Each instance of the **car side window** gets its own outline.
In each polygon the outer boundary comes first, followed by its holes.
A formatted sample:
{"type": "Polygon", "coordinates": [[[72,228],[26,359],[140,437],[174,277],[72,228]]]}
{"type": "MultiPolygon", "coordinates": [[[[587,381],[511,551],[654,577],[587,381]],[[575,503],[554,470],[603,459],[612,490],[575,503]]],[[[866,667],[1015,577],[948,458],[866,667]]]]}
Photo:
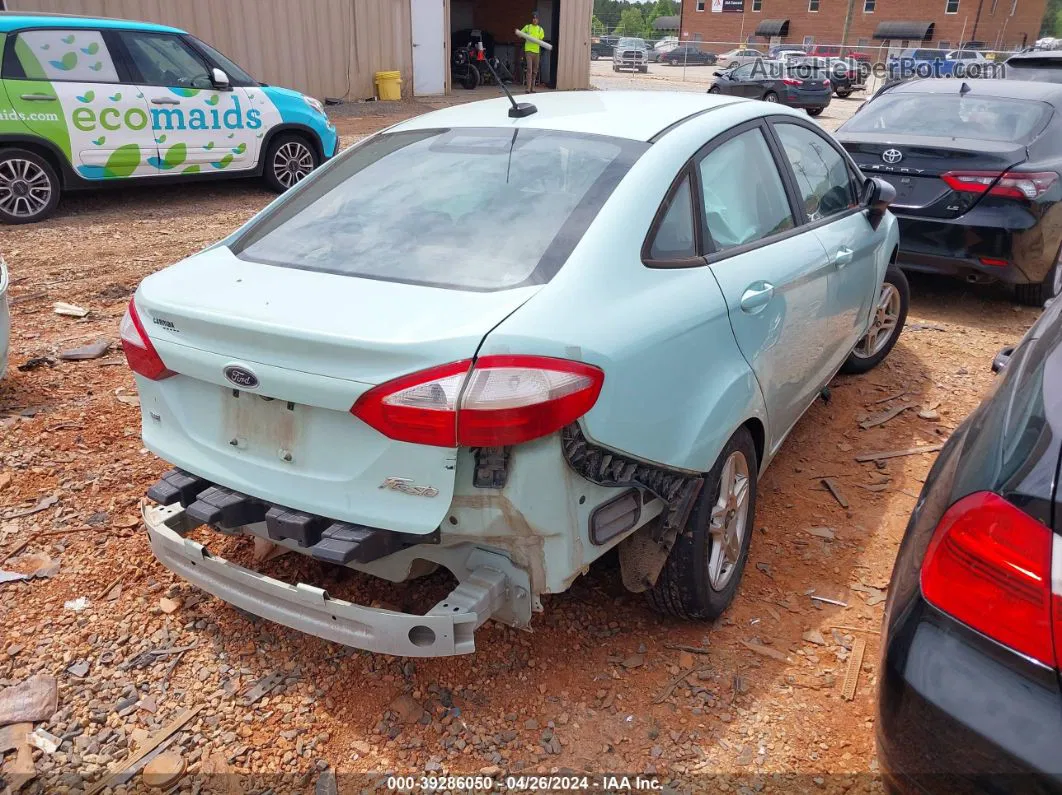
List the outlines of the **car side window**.
{"type": "Polygon", "coordinates": [[[124,30],[121,35],[134,64],[139,71],[144,83],[150,85],[207,89],[213,88],[208,68],[197,54],[176,35],[124,30]]]}
{"type": "Polygon", "coordinates": [[[672,192],[664,207],[649,250],[649,259],[659,261],[669,261],[693,258],[697,256],[691,186],[688,174],[672,192]]]}
{"type": "Polygon", "coordinates": [[[119,78],[112,58],[100,31],[90,30],[45,29],[20,32],[15,40],[14,48],[16,67],[22,75],[9,75],[5,73],[5,77],[22,77],[26,79],[107,83],[118,83],[119,78]]]}
{"type": "Polygon", "coordinates": [[[843,212],[854,206],[858,192],[853,184],[846,159],[821,135],[801,125],[778,122],[773,126],[782,144],[785,155],[792,169],[805,211],[812,222],[843,212]]]}
{"type": "Polygon", "coordinates": [[[736,68],[731,74],[732,78],[736,80],[743,80],[751,78],[754,67],[753,65],[746,65],[736,68]]]}
{"type": "Polygon", "coordinates": [[[716,251],[751,243],[794,228],[795,223],[781,177],[762,131],[758,129],[752,129],[735,136],[711,150],[699,163],[700,180],[707,228],[716,251]]]}

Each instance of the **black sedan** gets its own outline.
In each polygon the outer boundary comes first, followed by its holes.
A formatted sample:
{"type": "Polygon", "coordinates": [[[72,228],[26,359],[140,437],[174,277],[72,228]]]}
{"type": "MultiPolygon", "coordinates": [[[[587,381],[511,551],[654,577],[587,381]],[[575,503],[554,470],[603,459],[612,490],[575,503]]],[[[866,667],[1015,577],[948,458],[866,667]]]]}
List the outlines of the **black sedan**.
{"type": "Polygon", "coordinates": [[[882,667],[878,695],[877,744],[885,781],[892,792],[945,793],[1062,793],[1062,692],[1058,673],[1062,656],[1062,501],[1057,484],[1062,457],[1062,302],[1054,301],[1012,353],[999,356],[995,366],[1006,365],[994,392],[950,437],[929,475],[904,535],[889,587],[883,629],[882,667]]]}
{"type": "Polygon", "coordinates": [[[830,79],[826,70],[796,63],[790,64],[783,61],[759,61],[716,73],[716,78],[708,93],[746,97],[806,109],[809,115],[817,116],[829,105],[832,91],[830,79]]]}
{"type": "Polygon", "coordinates": [[[719,57],[714,53],[702,50],[694,46],[681,45],[659,56],[659,62],[671,66],[696,65],[714,65],[719,57]]]}
{"type": "Polygon", "coordinates": [[[891,209],[901,224],[898,263],[904,269],[950,274],[974,282],[1002,281],[1013,285],[1019,302],[1039,306],[1062,292],[1062,118],[1062,85],[1018,80],[977,80],[916,79],[894,85],[868,102],[835,133],[865,174],[887,178],[898,192],[891,209]]]}

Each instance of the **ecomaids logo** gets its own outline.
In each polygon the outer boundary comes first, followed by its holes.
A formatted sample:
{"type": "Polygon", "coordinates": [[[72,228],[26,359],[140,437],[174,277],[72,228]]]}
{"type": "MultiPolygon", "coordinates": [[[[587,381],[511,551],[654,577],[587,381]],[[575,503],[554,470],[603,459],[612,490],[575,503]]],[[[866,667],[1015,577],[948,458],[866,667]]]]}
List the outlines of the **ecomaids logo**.
{"type": "Polygon", "coordinates": [[[106,107],[98,111],[90,107],[78,107],[73,112],[71,118],[74,127],[83,132],[92,132],[99,128],[110,131],[117,131],[123,127],[136,131],[142,130],[150,123],[153,130],[158,131],[189,130],[258,129],[262,126],[261,113],[256,108],[243,112],[238,96],[231,96],[232,107],[222,110],[216,107],[194,108],[186,111],[180,108],[151,108],[150,113],[138,107],[127,108],[123,111],[115,107],[106,107]]]}
{"type": "Polygon", "coordinates": [[[29,121],[50,122],[57,122],[61,119],[57,113],[31,113],[27,114],[11,109],[0,109],[0,121],[18,121],[25,122],[29,121]]]}

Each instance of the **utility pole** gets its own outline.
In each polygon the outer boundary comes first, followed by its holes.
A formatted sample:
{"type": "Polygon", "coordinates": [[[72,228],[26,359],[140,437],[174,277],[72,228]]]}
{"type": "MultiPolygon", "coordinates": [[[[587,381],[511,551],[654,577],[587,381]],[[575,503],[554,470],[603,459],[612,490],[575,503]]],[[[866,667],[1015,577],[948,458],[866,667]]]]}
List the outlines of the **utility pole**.
{"type": "Polygon", "coordinates": [[[845,56],[845,44],[846,46],[853,11],[856,0],[848,0],[848,2],[844,24],[840,43],[841,47],[841,56],[845,56]]]}
{"type": "Polygon", "coordinates": [[[977,31],[984,0],[979,0],[978,6],[971,36],[971,41],[978,41],[977,31]]]}

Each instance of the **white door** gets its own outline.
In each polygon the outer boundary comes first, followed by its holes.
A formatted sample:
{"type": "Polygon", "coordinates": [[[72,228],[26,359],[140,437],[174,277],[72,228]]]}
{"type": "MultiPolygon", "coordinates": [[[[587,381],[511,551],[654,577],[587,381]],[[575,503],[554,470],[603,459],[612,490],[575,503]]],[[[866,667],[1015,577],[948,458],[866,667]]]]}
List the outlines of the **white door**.
{"type": "Polygon", "coordinates": [[[411,0],[412,41],[413,53],[413,92],[415,96],[440,95],[445,93],[444,4],[444,0],[411,0]]]}

